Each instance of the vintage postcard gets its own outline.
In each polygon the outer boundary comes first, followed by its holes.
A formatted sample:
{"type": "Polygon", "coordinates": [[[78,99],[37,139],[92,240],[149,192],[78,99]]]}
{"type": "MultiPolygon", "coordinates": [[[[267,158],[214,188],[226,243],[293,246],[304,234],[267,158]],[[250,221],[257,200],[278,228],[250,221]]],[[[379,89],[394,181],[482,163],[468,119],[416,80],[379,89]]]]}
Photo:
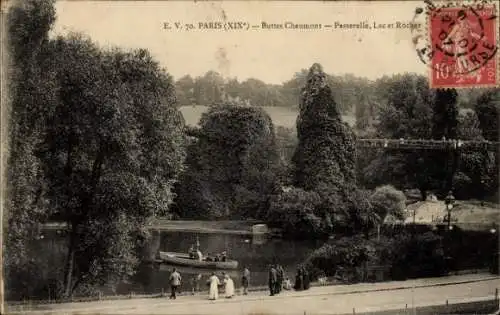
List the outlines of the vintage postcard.
{"type": "Polygon", "coordinates": [[[431,1],[118,1],[2,0],[1,144],[1,314],[299,314],[493,314],[499,310],[499,125],[500,101],[499,2],[491,0],[431,1]]]}

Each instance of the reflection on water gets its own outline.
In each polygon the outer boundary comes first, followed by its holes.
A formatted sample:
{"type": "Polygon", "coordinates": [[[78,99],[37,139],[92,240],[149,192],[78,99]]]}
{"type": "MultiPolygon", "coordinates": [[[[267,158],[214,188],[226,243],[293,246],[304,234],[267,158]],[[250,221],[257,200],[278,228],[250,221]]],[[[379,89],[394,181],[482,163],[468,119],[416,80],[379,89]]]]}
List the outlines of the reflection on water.
{"type": "MultiPolygon", "coordinates": [[[[146,259],[151,258],[159,251],[187,252],[191,245],[195,244],[198,236],[200,247],[204,255],[220,253],[225,250],[229,258],[237,260],[239,264],[239,270],[216,270],[217,275],[221,275],[223,271],[232,276],[236,286],[240,286],[240,274],[245,265],[251,270],[251,285],[256,286],[267,285],[268,265],[272,263],[279,263],[284,267],[288,275],[293,277],[297,264],[301,263],[313,250],[321,246],[322,241],[290,241],[278,239],[269,239],[263,235],[248,236],[224,234],[198,234],[183,232],[154,232],[149,248],[143,254],[146,259]]],[[[115,294],[127,294],[131,292],[140,293],[159,293],[169,288],[168,281],[171,270],[174,266],[164,264],[156,266],[145,263],[128,283],[124,283],[118,286],[115,294]]],[[[39,241],[44,245],[38,247],[41,256],[59,257],[61,267],[64,261],[65,238],[47,230],[44,239],[39,241]],[[58,251],[61,255],[53,255],[58,251]]],[[[192,286],[191,279],[200,273],[203,277],[199,283],[201,290],[207,290],[206,281],[213,270],[188,267],[176,266],[183,278],[182,290],[191,292],[192,286]]],[[[104,294],[112,294],[105,290],[104,294]]],[[[56,261],[51,262],[56,265],[56,261]]]]}

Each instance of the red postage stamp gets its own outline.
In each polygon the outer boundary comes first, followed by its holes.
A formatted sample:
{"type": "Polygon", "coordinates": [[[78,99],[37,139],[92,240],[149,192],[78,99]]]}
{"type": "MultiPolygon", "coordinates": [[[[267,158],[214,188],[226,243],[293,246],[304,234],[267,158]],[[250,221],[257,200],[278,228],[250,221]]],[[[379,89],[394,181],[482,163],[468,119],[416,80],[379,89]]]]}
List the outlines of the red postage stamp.
{"type": "Polygon", "coordinates": [[[429,80],[432,88],[491,87],[499,86],[500,81],[498,71],[499,62],[498,45],[498,9],[497,4],[481,2],[464,3],[464,4],[449,3],[440,7],[431,7],[428,12],[429,42],[428,58],[430,71],[429,80]]]}

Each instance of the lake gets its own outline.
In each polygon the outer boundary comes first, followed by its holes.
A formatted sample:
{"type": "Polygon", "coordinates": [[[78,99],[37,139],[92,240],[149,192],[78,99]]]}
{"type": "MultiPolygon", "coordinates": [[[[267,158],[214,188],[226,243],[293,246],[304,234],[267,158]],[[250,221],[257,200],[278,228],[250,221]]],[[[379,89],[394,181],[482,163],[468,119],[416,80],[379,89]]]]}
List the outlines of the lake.
{"type": "MultiPolygon", "coordinates": [[[[224,271],[233,277],[236,287],[240,287],[240,275],[243,267],[247,265],[251,272],[251,286],[258,286],[267,285],[268,265],[272,263],[279,263],[284,267],[287,274],[292,279],[295,273],[296,267],[301,262],[313,251],[322,245],[324,241],[292,241],[280,239],[268,238],[264,236],[248,236],[229,234],[205,234],[199,233],[154,231],[152,240],[148,252],[155,253],[159,250],[164,251],[187,252],[191,245],[196,243],[196,237],[198,236],[201,250],[204,255],[220,253],[225,250],[229,258],[237,260],[239,264],[239,270],[228,270],[224,271]]],[[[145,264],[133,278],[127,283],[120,284],[114,293],[104,289],[104,294],[127,294],[131,292],[138,294],[154,294],[169,290],[169,276],[174,266],[163,264],[159,266],[145,264]]],[[[50,264],[63,264],[63,252],[65,239],[54,231],[44,231],[44,240],[39,240],[44,244],[40,248],[40,254],[50,260],[50,264]]],[[[191,279],[200,273],[203,277],[199,283],[202,290],[206,289],[205,284],[212,270],[187,267],[176,267],[183,278],[182,290],[191,290],[191,279]]],[[[216,274],[221,275],[224,270],[218,270],[216,274]]]]}

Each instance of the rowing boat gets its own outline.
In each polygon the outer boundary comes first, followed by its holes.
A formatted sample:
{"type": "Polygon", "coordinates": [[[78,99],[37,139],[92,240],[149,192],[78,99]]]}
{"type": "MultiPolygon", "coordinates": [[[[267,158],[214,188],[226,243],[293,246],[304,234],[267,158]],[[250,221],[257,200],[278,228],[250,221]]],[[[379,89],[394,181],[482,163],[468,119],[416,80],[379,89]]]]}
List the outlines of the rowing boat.
{"type": "Polygon", "coordinates": [[[197,268],[222,269],[238,269],[238,261],[234,260],[219,261],[217,262],[204,260],[200,261],[196,259],[191,259],[188,254],[173,252],[165,252],[159,251],[159,258],[162,262],[175,265],[196,267],[197,268]]]}

